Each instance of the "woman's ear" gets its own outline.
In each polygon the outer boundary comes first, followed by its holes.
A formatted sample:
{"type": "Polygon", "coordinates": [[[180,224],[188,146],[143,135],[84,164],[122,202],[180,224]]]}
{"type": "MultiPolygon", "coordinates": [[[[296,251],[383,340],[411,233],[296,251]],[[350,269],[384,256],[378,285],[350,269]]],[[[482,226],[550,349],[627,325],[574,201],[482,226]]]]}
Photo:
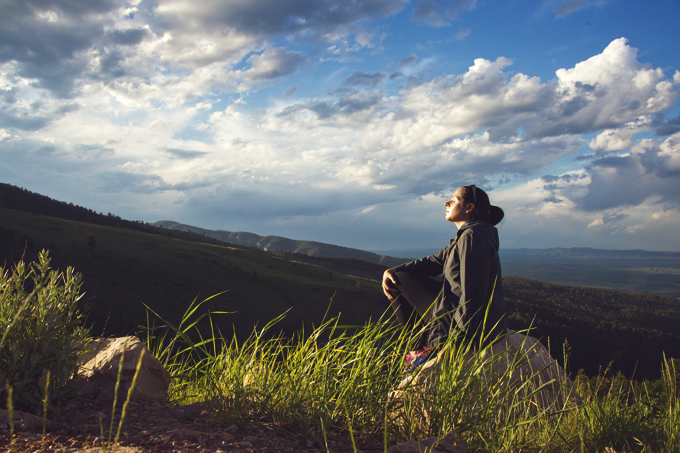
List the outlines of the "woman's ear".
{"type": "Polygon", "coordinates": [[[468,206],[465,212],[468,213],[468,214],[473,212],[475,207],[474,203],[468,203],[468,206]]]}

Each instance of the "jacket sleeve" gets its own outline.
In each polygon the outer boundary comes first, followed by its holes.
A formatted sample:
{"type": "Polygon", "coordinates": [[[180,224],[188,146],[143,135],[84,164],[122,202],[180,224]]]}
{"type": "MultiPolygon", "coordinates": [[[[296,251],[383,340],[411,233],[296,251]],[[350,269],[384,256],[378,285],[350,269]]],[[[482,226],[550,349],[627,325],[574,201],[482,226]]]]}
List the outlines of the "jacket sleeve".
{"type": "Polygon", "coordinates": [[[446,247],[435,254],[421,259],[416,260],[400,265],[395,268],[395,271],[400,272],[404,272],[426,276],[437,276],[442,274],[449,247],[446,247]]]}
{"type": "Polygon", "coordinates": [[[458,241],[458,250],[460,262],[460,276],[461,294],[458,307],[461,311],[461,321],[467,324],[466,330],[471,336],[481,331],[490,292],[489,283],[489,277],[491,269],[491,259],[494,246],[480,234],[474,234],[470,233],[461,236],[458,241]]]}

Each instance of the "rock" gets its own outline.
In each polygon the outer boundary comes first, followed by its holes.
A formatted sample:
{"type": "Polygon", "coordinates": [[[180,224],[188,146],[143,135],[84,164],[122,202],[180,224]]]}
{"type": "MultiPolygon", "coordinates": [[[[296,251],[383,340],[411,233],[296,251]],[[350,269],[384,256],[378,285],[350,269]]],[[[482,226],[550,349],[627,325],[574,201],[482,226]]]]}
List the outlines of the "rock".
{"type": "MultiPolygon", "coordinates": [[[[480,388],[489,388],[502,379],[509,390],[517,391],[520,396],[525,396],[541,386],[546,386],[531,399],[539,408],[548,412],[560,410],[569,404],[580,405],[581,401],[564,369],[552,358],[544,346],[535,338],[521,334],[511,333],[485,350],[481,357],[471,353],[465,358],[471,371],[474,366],[474,373],[479,375],[480,382],[485,383],[480,388]]],[[[394,394],[398,397],[407,389],[418,389],[427,392],[433,391],[433,383],[437,372],[444,364],[448,351],[442,349],[437,356],[426,363],[417,374],[402,381],[394,394]]]]}
{"type": "Polygon", "coordinates": [[[79,387],[79,394],[105,401],[112,401],[114,397],[115,386],[117,381],[121,352],[125,348],[121,378],[118,396],[118,401],[124,401],[134,376],[141,352],[145,352],[132,397],[134,399],[146,398],[164,403],[167,399],[167,393],[171,378],[158,359],[151,354],[146,347],[136,336],[126,337],[94,340],[88,347],[89,351],[80,358],[79,363],[78,375],[80,380],[79,387]]]}

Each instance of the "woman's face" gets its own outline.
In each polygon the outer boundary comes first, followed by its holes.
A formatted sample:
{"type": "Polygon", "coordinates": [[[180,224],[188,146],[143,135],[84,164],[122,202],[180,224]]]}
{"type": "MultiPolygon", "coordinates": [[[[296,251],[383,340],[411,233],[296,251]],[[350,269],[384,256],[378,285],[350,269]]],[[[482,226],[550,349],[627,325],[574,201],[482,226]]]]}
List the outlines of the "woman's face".
{"type": "Polygon", "coordinates": [[[461,189],[458,189],[453,195],[451,199],[445,203],[446,209],[446,220],[456,223],[459,222],[467,222],[471,217],[471,213],[474,206],[472,203],[466,203],[463,199],[461,189]]]}

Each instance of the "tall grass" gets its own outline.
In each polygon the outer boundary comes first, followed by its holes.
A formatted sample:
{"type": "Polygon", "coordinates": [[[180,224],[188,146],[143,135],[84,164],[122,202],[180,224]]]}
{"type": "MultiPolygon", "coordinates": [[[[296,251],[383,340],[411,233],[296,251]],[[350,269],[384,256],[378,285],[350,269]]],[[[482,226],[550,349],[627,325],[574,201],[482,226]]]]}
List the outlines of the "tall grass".
{"type": "MultiPolygon", "coordinates": [[[[346,434],[352,442],[358,437],[389,445],[411,438],[440,437],[455,430],[474,451],[504,452],[531,451],[599,451],[680,452],[680,403],[676,365],[673,359],[664,360],[660,383],[638,383],[620,376],[576,377],[575,388],[581,398],[580,405],[568,405],[568,397],[546,405],[545,392],[560,388],[555,381],[534,379],[546,370],[531,370],[518,383],[517,374],[527,359],[525,346],[500,352],[491,346],[491,341],[464,340],[453,337],[440,347],[437,361],[402,379],[403,360],[423,332],[424,326],[418,324],[411,330],[403,329],[386,316],[361,326],[344,326],[334,317],[308,331],[289,338],[277,333],[282,316],[253,331],[248,340],[226,339],[213,329],[212,314],[199,314],[200,303],[194,301],[177,327],[166,322],[165,330],[148,328],[146,343],[173,376],[169,397],[178,404],[205,400],[226,423],[239,423],[251,417],[266,417],[279,423],[299,426],[325,446],[328,433],[346,434]],[[203,320],[211,327],[207,335],[197,329],[203,320]]],[[[88,332],[79,326],[80,278],[70,270],[63,274],[52,273],[46,252],[36,264],[17,265],[12,275],[3,270],[0,291],[2,299],[0,350],[0,371],[12,428],[14,401],[36,400],[43,404],[43,418],[49,402],[73,373],[72,362],[80,351],[88,332]]],[[[128,406],[126,401],[118,428],[119,432],[128,406]]],[[[569,387],[561,390],[568,396],[569,387]]]]}
{"type": "MultiPolygon", "coordinates": [[[[156,338],[152,330],[147,338],[150,348],[158,354],[174,375],[169,396],[177,402],[207,401],[225,423],[239,423],[248,418],[265,417],[278,423],[299,426],[323,445],[328,433],[346,433],[349,440],[358,436],[389,445],[412,438],[439,437],[454,430],[466,440],[472,451],[506,452],[527,451],[603,451],[606,447],[622,451],[679,452],[677,375],[672,360],[664,363],[664,394],[651,393],[647,384],[634,386],[603,377],[596,379],[577,378],[575,387],[582,399],[581,405],[545,405],[541,393],[555,383],[534,384],[532,378],[546,370],[538,370],[525,377],[523,384],[512,383],[517,370],[525,360],[521,348],[492,354],[491,346],[452,338],[440,349],[437,369],[426,380],[414,378],[402,382],[402,368],[406,354],[416,343],[423,326],[407,332],[386,317],[362,326],[342,326],[334,317],[314,329],[291,338],[275,334],[278,318],[252,333],[246,341],[219,338],[212,330],[210,336],[203,337],[196,333],[197,320],[185,318],[179,327],[167,326],[174,335],[156,338]],[[509,363],[508,369],[498,366],[503,360],[509,363]]],[[[186,313],[191,317],[200,304],[194,302],[186,313]]]]}

